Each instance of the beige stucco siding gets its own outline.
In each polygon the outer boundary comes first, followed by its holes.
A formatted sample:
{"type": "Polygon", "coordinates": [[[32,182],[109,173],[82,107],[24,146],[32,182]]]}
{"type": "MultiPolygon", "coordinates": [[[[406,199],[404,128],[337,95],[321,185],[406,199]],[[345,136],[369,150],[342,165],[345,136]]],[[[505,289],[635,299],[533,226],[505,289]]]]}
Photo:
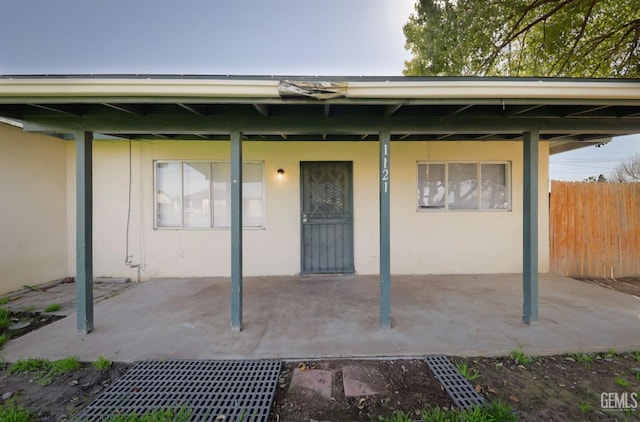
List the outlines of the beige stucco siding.
{"type": "MultiPolygon", "coordinates": [[[[426,273],[487,273],[520,272],[522,266],[522,144],[518,142],[412,142],[391,144],[391,188],[392,272],[405,274],[426,273]],[[505,212],[416,212],[416,162],[429,160],[456,161],[507,161],[511,162],[512,210],[505,212]]],[[[363,274],[373,274],[378,272],[378,144],[373,142],[244,142],[244,160],[264,162],[264,228],[244,230],[244,275],[267,275],[294,274],[300,272],[300,161],[353,161],[354,195],[354,255],[356,272],[363,274]],[[286,170],[285,176],[279,180],[276,173],[278,167],[286,170]]],[[[154,160],[229,160],[229,142],[189,142],[149,141],[132,143],[132,194],[129,242],[129,253],[139,265],[141,278],[172,276],[228,276],[230,272],[230,229],[182,230],[154,229],[154,160]]],[[[95,141],[94,148],[94,271],[97,276],[137,276],[137,270],[124,266],[129,176],[129,147],[127,142],[95,141]]],[[[540,271],[548,272],[548,210],[547,177],[548,148],[546,143],[540,143],[540,271]]],[[[75,220],[74,143],[68,145],[69,193],[69,273],[75,273],[75,220]]]]}
{"type": "Polygon", "coordinates": [[[66,227],[67,223],[66,206],[66,168],[65,141],[41,135],[27,134],[19,128],[0,123],[0,294],[21,288],[25,285],[34,285],[62,278],[67,276],[67,250],[66,227]]]}

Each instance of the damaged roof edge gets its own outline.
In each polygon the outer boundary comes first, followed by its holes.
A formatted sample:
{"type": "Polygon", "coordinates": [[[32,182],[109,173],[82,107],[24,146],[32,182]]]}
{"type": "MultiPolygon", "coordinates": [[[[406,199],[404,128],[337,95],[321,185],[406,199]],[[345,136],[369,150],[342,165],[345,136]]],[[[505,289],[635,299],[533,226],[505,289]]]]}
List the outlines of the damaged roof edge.
{"type": "Polygon", "coordinates": [[[0,98],[38,97],[79,98],[104,97],[136,97],[247,98],[262,99],[290,97],[316,98],[323,101],[337,98],[401,100],[420,99],[518,99],[639,101],[640,97],[640,81],[625,80],[509,79],[485,78],[445,78],[423,79],[408,78],[387,80],[355,81],[315,80],[270,79],[196,78],[136,77],[72,78],[26,77],[14,78],[3,76],[0,80],[0,98]]]}

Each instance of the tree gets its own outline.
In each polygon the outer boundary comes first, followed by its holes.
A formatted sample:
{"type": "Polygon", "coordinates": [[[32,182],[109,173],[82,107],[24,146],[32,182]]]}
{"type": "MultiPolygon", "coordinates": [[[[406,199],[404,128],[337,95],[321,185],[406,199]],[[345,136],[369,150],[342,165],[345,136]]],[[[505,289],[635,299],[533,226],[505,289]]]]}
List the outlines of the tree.
{"type": "Polygon", "coordinates": [[[552,76],[557,77],[640,77],[640,0],[417,0],[415,10],[404,27],[407,48],[412,52],[413,58],[405,63],[404,75],[552,76]]]}
{"type": "Polygon", "coordinates": [[[606,177],[602,174],[600,174],[596,177],[597,176],[590,176],[583,180],[586,182],[607,182],[607,181],[606,177]]]}
{"type": "Polygon", "coordinates": [[[609,181],[620,182],[640,182],[640,154],[635,154],[630,157],[620,162],[613,170],[609,176],[609,181]]]}

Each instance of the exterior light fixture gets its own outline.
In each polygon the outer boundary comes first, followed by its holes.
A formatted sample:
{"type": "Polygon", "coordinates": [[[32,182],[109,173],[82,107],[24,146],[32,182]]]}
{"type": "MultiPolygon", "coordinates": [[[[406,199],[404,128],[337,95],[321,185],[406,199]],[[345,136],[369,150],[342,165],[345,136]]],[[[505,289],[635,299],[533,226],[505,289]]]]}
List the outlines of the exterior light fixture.
{"type": "Polygon", "coordinates": [[[284,169],[280,168],[277,171],[278,177],[281,178],[282,178],[285,173],[284,169]]]}

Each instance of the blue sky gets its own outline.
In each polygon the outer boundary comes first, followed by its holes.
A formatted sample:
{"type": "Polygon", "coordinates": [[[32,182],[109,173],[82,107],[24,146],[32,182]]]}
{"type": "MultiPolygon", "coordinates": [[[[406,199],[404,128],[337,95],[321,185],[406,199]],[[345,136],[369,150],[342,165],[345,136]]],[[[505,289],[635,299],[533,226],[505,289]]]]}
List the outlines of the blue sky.
{"type": "MultiPolygon", "coordinates": [[[[0,21],[0,74],[215,74],[248,75],[401,75],[404,63],[411,56],[404,48],[405,40],[402,29],[413,9],[414,0],[55,0],[4,0],[0,21]]],[[[581,180],[591,175],[607,174],[618,161],[640,151],[640,135],[616,139],[602,148],[592,147],[552,156],[550,160],[551,179],[581,180]]]]}

